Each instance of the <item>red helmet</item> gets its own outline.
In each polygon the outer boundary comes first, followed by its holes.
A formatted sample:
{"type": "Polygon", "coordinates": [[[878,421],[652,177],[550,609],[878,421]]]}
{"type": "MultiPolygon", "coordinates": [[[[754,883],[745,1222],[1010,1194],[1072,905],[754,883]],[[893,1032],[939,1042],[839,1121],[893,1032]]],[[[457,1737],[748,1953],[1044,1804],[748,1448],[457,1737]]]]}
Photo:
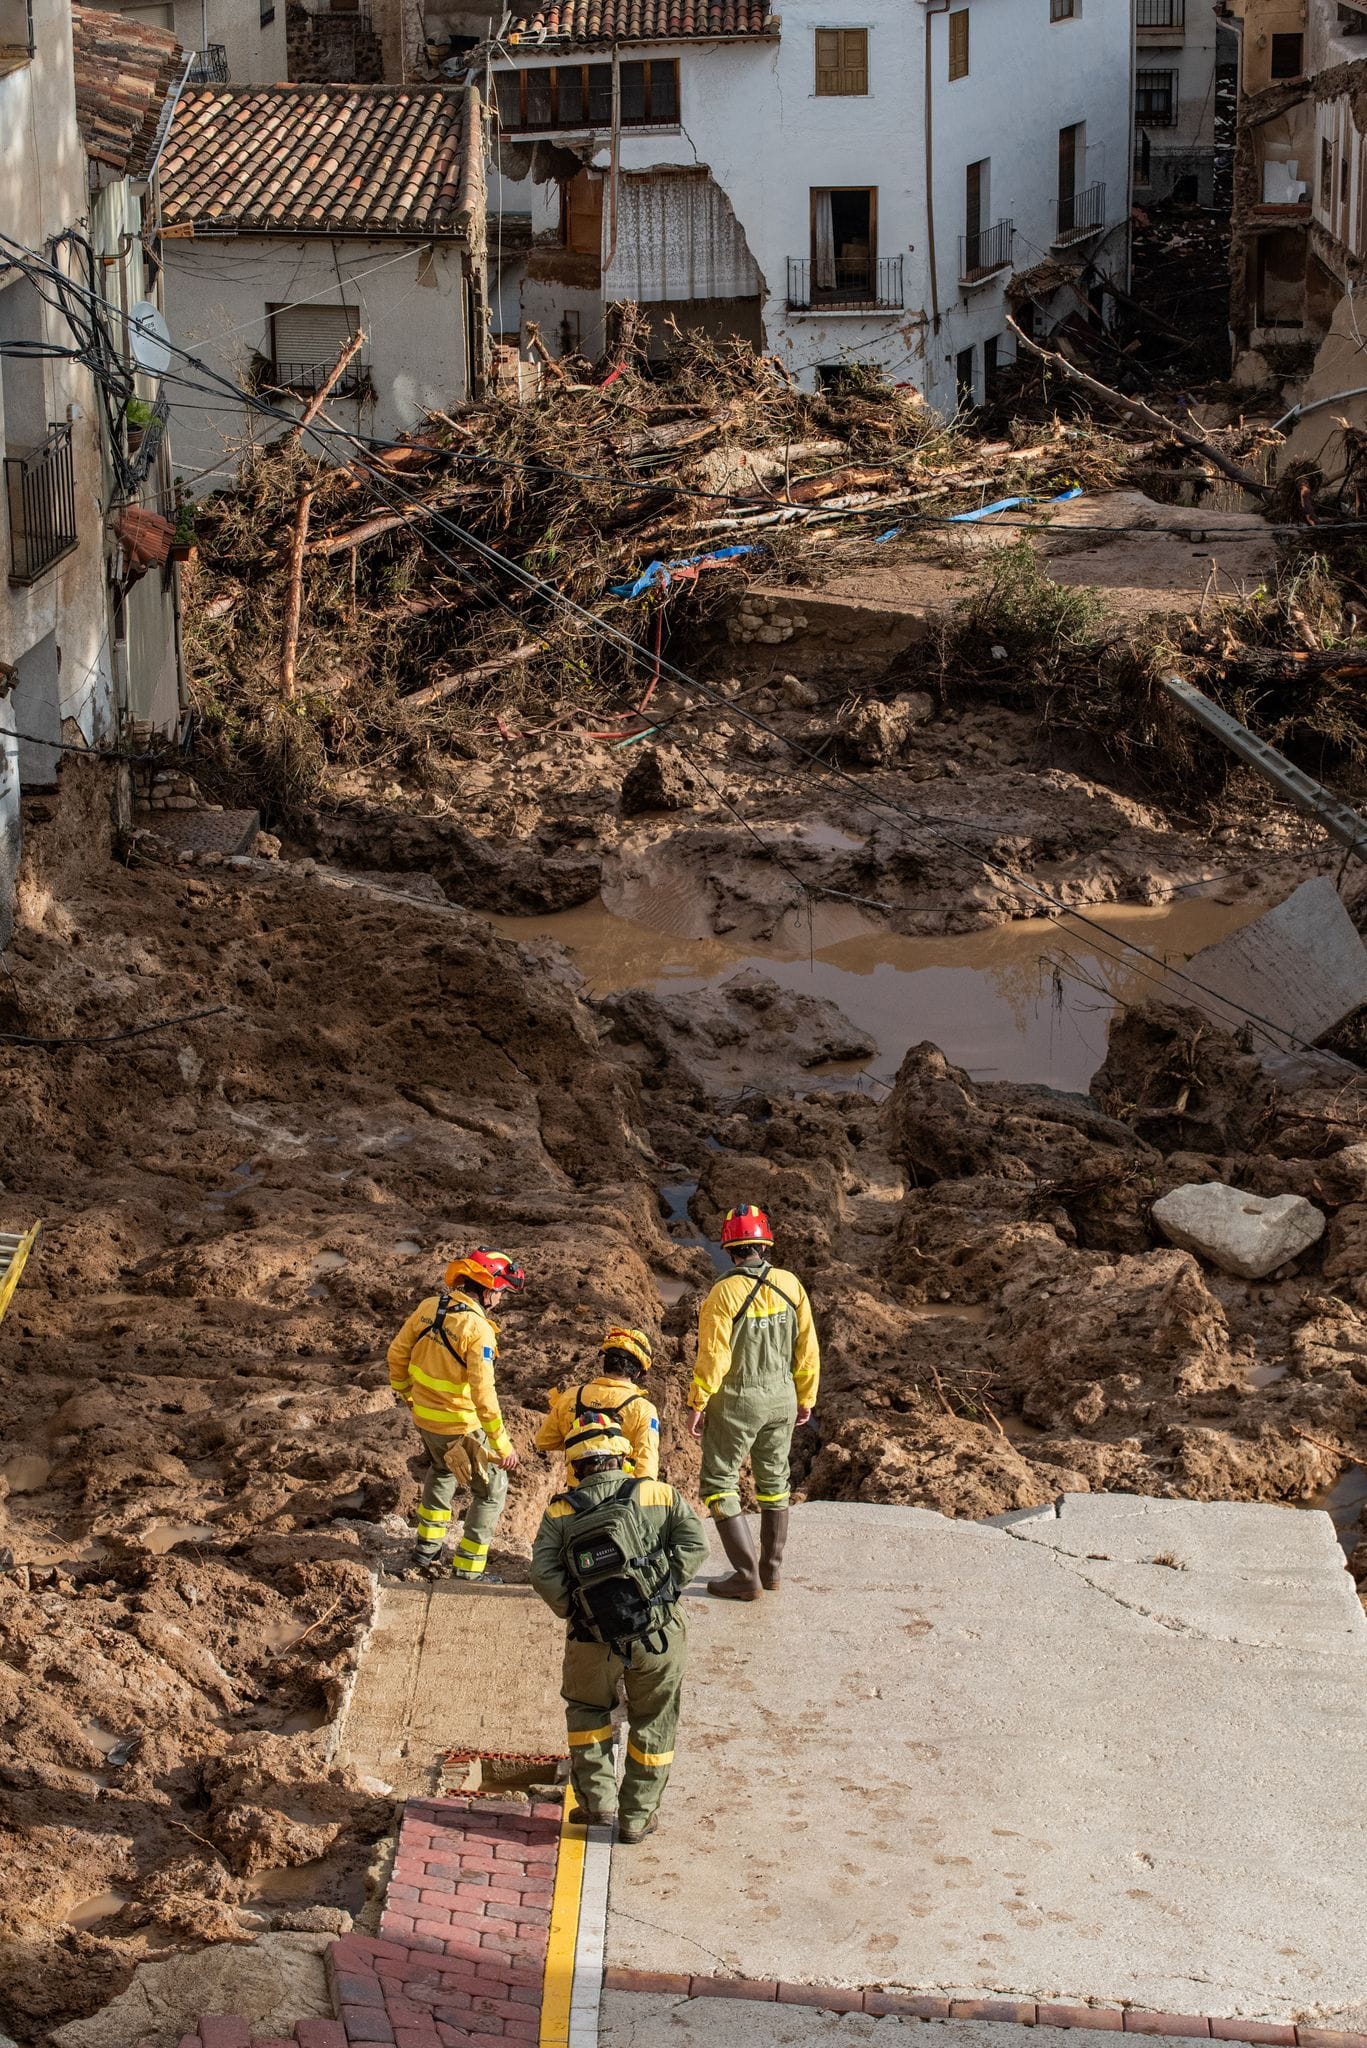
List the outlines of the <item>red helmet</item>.
{"type": "Polygon", "coordinates": [[[478,1248],[449,1264],[444,1275],[445,1286],[452,1287],[462,1277],[494,1293],[506,1290],[520,1291],[525,1283],[525,1272],[505,1253],[478,1248]]]}
{"type": "Polygon", "coordinates": [[[721,1243],[725,1247],[747,1244],[772,1246],[773,1234],[766,1212],[754,1205],[744,1204],[728,1211],[721,1232],[721,1243]]]}

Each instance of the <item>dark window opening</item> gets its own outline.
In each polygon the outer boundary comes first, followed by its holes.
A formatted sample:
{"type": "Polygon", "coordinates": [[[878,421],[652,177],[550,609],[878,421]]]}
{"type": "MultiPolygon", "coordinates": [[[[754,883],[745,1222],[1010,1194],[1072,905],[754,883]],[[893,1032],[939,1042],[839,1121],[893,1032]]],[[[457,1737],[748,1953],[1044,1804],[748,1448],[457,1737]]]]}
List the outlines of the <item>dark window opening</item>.
{"type": "Polygon", "coordinates": [[[1270,76],[1274,79],[1290,79],[1300,77],[1303,69],[1303,37],[1300,32],[1292,33],[1275,33],[1271,39],[1270,76]]]}
{"type": "MultiPolygon", "coordinates": [[[[495,87],[501,128],[505,133],[610,126],[613,114],[613,75],[610,63],[546,67],[496,74],[495,87]]],[[[677,60],[653,60],[620,64],[620,120],[623,127],[676,125],[679,119],[679,85],[677,60]]]]}
{"type": "Polygon", "coordinates": [[[983,342],[983,387],[984,403],[990,403],[995,395],[999,377],[999,336],[990,336],[983,342]]]}
{"type": "Polygon", "coordinates": [[[960,410],[972,410],[975,405],[975,349],[971,346],[957,353],[955,371],[957,400],[960,410]]]}
{"type": "Polygon", "coordinates": [[[1140,70],[1136,74],[1135,120],[1149,127],[1174,125],[1177,118],[1177,87],[1178,75],[1175,70],[1140,70]]]}

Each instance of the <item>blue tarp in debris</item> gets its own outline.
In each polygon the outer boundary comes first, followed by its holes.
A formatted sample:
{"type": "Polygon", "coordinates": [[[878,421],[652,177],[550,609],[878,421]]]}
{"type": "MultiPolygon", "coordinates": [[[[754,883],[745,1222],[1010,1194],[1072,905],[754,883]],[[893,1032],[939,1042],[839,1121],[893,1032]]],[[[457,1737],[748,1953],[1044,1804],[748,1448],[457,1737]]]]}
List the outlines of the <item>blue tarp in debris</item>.
{"type": "Polygon", "coordinates": [[[722,562],[747,555],[755,550],[752,545],[737,545],[686,558],[678,558],[667,562],[659,560],[652,561],[632,582],[608,586],[610,593],[628,599],[637,598],[658,584],[668,587],[673,571],[718,562],[722,562]]]}
{"type": "MultiPolygon", "coordinates": [[[[1076,485],[1045,501],[1039,501],[1029,495],[1000,500],[976,510],[957,515],[947,515],[948,523],[976,523],[1013,509],[1029,506],[1038,503],[1057,504],[1083,495],[1082,487],[1076,485]]],[[[904,531],[903,527],[896,525],[875,537],[875,544],[894,540],[904,531]]]]}

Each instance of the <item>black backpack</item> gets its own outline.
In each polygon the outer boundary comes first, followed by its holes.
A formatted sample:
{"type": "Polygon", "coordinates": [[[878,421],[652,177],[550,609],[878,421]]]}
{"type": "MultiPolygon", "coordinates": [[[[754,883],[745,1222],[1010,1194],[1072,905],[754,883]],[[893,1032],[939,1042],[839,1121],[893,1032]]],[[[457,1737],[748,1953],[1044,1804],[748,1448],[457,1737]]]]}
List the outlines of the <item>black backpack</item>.
{"type": "Polygon", "coordinates": [[[678,1594],[663,1547],[650,1539],[650,1531],[634,1502],[641,1481],[629,1477],[608,1497],[590,1501],[583,1489],[571,1489],[561,1496],[573,1509],[575,1521],[568,1534],[566,1555],[573,1595],[572,1625],[581,1638],[606,1643],[623,1655],[637,1640],[647,1640],[658,1631],[660,1640],[648,1646],[663,1649],[662,1619],[678,1594]]]}

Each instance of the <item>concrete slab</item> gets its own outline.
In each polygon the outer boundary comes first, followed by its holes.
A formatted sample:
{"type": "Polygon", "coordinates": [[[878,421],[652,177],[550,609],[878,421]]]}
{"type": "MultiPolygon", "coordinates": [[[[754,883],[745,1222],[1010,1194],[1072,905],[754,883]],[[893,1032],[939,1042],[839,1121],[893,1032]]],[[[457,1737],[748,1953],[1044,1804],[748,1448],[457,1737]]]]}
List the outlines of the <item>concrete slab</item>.
{"type": "MultiPolygon", "coordinates": [[[[798,2007],[713,1998],[681,2000],[663,1995],[611,1993],[604,1996],[600,2025],[599,2048],[761,2048],[872,2048],[1117,2048],[1115,2032],[1019,2026],[1001,2023],[929,2022],[858,2014],[839,2015],[798,2007]]],[[[1191,2048],[1189,2043],[1163,2036],[1146,2038],[1157,2048],[1191,2048]]]]}
{"type": "Polygon", "coordinates": [[[382,1588],[378,1612],[339,1731],[335,1758],[407,1795],[435,1790],[438,1759],[449,1748],[489,1755],[560,1756],[565,1748],[563,1708],[559,1691],[563,1631],[530,1589],[477,1590],[435,1582],[382,1588]]]}
{"type": "Polygon", "coordinates": [[[1250,1024],[1255,1050],[1285,1051],[1299,1043],[1312,1043],[1367,1003],[1367,951],[1329,876],[1308,880],[1283,901],[1230,936],[1196,954],[1183,970],[1202,990],[1186,989],[1186,995],[1231,1031],[1243,1027],[1249,1011],[1275,1028],[1250,1024]]]}
{"type": "Polygon", "coordinates": [[[1070,1495],[1058,1514],[994,1529],[911,1508],[816,1502],[796,1510],[783,1595],[746,1608],[690,1598],[691,1661],[678,1754],[658,1835],[613,1859],[607,1961],[628,1968],[1139,2005],[1155,2010],[1275,2018],[1355,2012],[1367,1997],[1367,1966],[1355,1928],[1367,1877],[1366,1621],[1326,1517],[1273,1508],[1070,1495]]]}

